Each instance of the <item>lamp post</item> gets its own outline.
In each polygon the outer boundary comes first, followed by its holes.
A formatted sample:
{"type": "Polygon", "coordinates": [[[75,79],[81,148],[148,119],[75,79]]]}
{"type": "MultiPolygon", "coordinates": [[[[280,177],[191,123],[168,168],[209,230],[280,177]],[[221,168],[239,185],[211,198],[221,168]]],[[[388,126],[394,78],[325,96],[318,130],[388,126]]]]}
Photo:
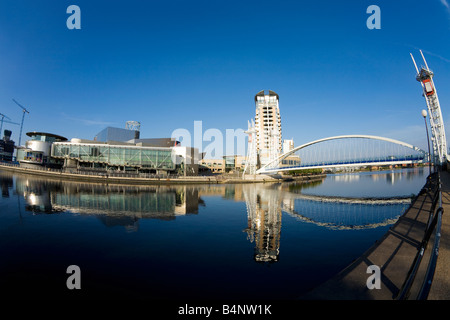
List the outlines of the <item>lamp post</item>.
{"type": "Polygon", "coordinates": [[[426,129],[427,137],[428,150],[429,156],[428,155],[429,161],[429,174],[431,174],[431,156],[430,147],[429,136],[427,122],[426,123],[427,112],[426,110],[422,110],[422,115],[424,119],[426,129]]]}

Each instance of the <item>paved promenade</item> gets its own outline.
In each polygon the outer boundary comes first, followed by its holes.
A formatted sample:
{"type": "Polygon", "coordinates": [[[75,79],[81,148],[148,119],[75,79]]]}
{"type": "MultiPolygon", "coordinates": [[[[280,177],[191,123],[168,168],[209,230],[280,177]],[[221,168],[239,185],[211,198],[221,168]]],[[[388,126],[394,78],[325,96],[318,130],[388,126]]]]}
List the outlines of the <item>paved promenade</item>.
{"type": "MultiPolygon", "coordinates": [[[[422,242],[432,207],[432,194],[425,192],[419,195],[401,218],[391,227],[387,233],[359,258],[336,276],[300,298],[306,300],[392,300],[397,297],[403,286],[422,242]],[[381,271],[381,289],[369,289],[366,282],[373,272],[368,271],[368,266],[378,266],[381,271]]],[[[448,271],[450,256],[450,173],[442,171],[441,178],[443,189],[442,199],[444,210],[439,255],[434,280],[428,299],[435,299],[439,300],[450,299],[450,275],[448,271]]],[[[427,267],[434,240],[434,235],[429,241],[427,250],[422,260],[421,266],[418,270],[416,279],[420,279],[412,286],[411,292],[418,292],[427,267]]],[[[432,183],[429,190],[434,190],[436,183],[432,183]]]]}
{"type": "Polygon", "coordinates": [[[441,236],[438,259],[434,279],[428,298],[428,300],[450,300],[450,173],[445,171],[441,173],[442,189],[442,205],[444,209],[441,231],[441,236]]]}

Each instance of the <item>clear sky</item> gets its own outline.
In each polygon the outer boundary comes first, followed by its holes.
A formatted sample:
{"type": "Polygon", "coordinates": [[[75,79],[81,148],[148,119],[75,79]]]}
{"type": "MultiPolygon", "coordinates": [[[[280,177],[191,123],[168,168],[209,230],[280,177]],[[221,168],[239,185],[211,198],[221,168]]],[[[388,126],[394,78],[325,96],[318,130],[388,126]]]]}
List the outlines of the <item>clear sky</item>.
{"type": "MultiPolygon", "coordinates": [[[[23,111],[12,101],[13,97],[28,109],[23,129],[22,144],[28,131],[45,131],[71,137],[91,139],[106,126],[124,127],[127,120],[141,121],[141,138],[169,137],[175,129],[184,128],[193,132],[194,121],[202,121],[203,129],[246,129],[248,120],[255,116],[254,95],[261,90],[273,90],[279,94],[283,139],[294,139],[296,145],[331,136],[345,134],[371,134],[398,139],[426,149],[426,135],[421,111],[426,106],[409,52],[413,53],[419,65],[421,61],[419,49],[423,50],[429,66],[433,71],[448,135],[450,124],[450,11],[448,0],[418,0],[276,1],[202,1],[192,0],[155,1],[127,0],[114,1],[76,0],[9,1],[1,0],[0,6],[0,111],[20,124],[23,111]],[[68,5],[77,4],[81,10],[81,30],[69,30],[66,25],[68,5]],[[366,12],[369,5],[378,5],[381,10],[381,29],[368,30],[366,23],[369,16],[366,12]]],[[[20,126],[4,124],[4,128],[13,129],[13,138],[17,143],[20,126]]]]}

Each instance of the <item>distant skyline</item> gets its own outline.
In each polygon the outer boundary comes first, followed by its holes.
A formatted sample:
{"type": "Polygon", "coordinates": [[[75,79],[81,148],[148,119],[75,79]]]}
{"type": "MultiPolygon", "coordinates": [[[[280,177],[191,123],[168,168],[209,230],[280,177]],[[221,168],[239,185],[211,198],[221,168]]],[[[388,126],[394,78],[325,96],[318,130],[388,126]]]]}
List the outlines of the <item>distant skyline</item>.
{"type": "MultiPolygon", "coordinates": [[[[22,143],[26,140],[25,132],[45,131],[71,138],[93,139],[96,134],[109,125],[124,128],[126,121],[135,120],[141,122],[141,137],[152,138],[168,137],[178,128],[194,131],[194,121],[202,121],[203,131],[213,127],[225,133],[226,129],[247,129],[247,121],[255,117],[254,95],[262,90],[272,90],[279,95],[283,139],[294,139],[296,146],[316,139],[345,134],[376,135],[400,140],[426,149],[426,135],[421,111],[426,105],[409,53],[421,64],[419,49],[423,50],[429,66],[433,70],[447,134],[450,122],[450,8],[447,0],[414,1],[360,0],[311,2],[307,1],[139,1],[135,0],[123,1],[18,1],[0,2],[0,111],[17,123],[21,123],[22,111],[11,99],[16,100],[31,112],[25,116],[22,143]],[[81,8],[81,30],[68,30],[66,8],[75,4],[81,8]],[[368,30],[366,23],[369,16],[366,11],[371,4],[381,8],[381,29],[368,30]]],[[[13,130],[12,138],[18,143],[20,126],[4,123],[3,128],[13,130]]]]}

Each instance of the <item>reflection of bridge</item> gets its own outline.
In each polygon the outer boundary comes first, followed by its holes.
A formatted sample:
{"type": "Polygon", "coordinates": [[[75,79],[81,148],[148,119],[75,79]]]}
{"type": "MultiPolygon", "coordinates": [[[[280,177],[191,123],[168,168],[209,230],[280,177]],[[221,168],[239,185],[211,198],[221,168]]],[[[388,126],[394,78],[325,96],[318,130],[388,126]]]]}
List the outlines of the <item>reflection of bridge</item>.
{"type": "Polygon", "coordinates": [[[400,215],[408,206],[410,202],[406,199],[401,202],[387,203],[376,202],[372,204],[369,202],[365,203],[363,202],[347,203],[343,202],[327,203],[321,205],[321,211],[317,210],[316,200],[302,201],[299,213],[289,208],[282,207],[282,210],[291,216],[300,221],[314,224],[318,226],[333,230],[363,230],[376,228],[391,225],[395,223],[400,215]],[[394,205],[400,209],[394,216],[391,211],[386,209],[394,205]]]}
{"type": "Polygon", "coordinates": [[[274,184],[269,186],[249,185],[243,186],[242,191],[247,209],[248,225],[245,231],[250,242],[255,243],[254,259],[259,262],[278,262],[280,242],[282,211],[299,221],[312,224],[332,230],[353,230],[372,229],[394,224],[398,218],[411,203],[411,197],[391,198],[360,198],[338,197],[306,195],[285,190],[287,185],[274,184]]]}
{"type": "Polygon", "coordinates": [[[388,138],[368,135],[342,135],[320,139],[304,144],[285,153],[255,172],[259,174],[298,170],[349,167],[374,166],[400,165],[408,164],[421,163],[428,158],[428,154],[419,148],[404,142],[388,138]],[[301,162],[295,165],[290,165],[289,157],[293,155],[297,155],[301,162]]]}
{"type": "Polygon", "coordinates": [[[385,198],[360,198],[338,197],[323,196],[289,193],[289,197],[284,197],[280,204],[281,210],[301,221],[315,224],[319,226],[331,229],[352,230],[370,229],[393,224],[400,214],[411,204],[411,197],[385,198]],[[395,207],[400,209],[394,215],[389,208],[395,207]]]}

